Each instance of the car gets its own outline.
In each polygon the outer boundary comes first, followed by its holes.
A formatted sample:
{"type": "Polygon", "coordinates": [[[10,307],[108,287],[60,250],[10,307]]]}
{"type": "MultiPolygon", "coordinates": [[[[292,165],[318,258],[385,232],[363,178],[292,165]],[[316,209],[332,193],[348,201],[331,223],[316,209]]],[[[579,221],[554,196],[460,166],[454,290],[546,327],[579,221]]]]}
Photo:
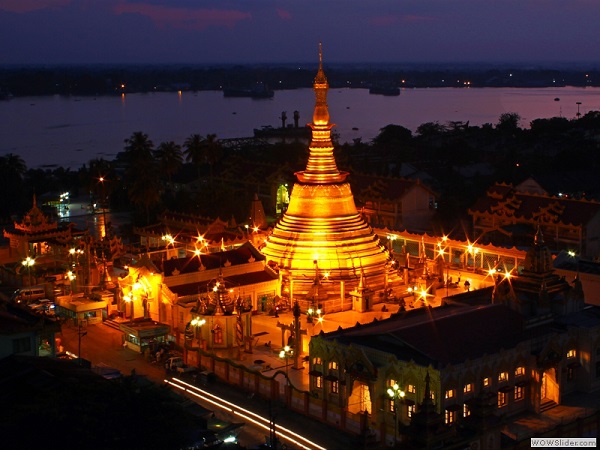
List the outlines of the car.
{"type": "Polygon", "coordinates": [[[176,371],[179,367],[183,367],[185,365],[184,361],[182,357],[169,357],[165,363],[165,369],[172,371],[176,371]]]}

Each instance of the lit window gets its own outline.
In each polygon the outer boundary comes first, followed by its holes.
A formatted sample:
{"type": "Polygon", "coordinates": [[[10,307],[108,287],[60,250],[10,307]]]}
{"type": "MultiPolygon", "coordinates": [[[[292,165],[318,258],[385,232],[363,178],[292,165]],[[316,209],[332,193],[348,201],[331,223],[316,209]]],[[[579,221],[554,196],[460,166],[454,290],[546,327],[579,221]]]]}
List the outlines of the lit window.
{"type": "Polygon", "coordinates": [[[471,412],[469,407],[468,404],[464,403],[463,406],[463,417],[467,417],[470,416],[471,412]]]}
{"type": "Polygon", "coordinates": [[[456,411],[451,411],[447,409],[445,411],[445,424],[449,425],[455,422],[456,420],[456,411]]]}
{"type": "Polygon", "coordinates": [[[393,399],[389,400],[389,410],[390,412],[394,412],[395,410],[395,401],[396,400],[393,399]]]}
{"type": "Polygon", "coordinates": [[[515,386],[514,395],[515,402],[523,399],[524,397],[524,391],[523,387],[519,386],[515,386]]]}
{"type": "Polygon", "coordinates": [[[466,393],[464,394],[473,392],[474,388],[474,384],[472,383],[467,383],[469,384],[465,384],[464,387],[463,392],[466,393]]]}
{"type": "Polygon", "coordinates": [[[445,398],[448,399],[453,398],[455,395],[455,391],[454,389],[450,389],[445,392],[445,398]]]}
{"type": "Polygon", "coordinates": [[[490,386],[491,380],[489,377],[485,377],[483,380],[483,386],[486,387],[490,386]]]}
{"type": "Polygon", "coordinates": [[[414,405],[409,405],[407,408],[407,414],[409,418],[416,412],[416,405],[412,404],[414,405]]]}
{"type": "Polygon", "coordinates": [[[321,365],[322,363],[322,361],[320,357],[316,357],[314,358],[313,359],[313,365],[321,365]]]}
{"type": "Polygon", "coordinates": [[[416,390],[415,385],[409,384],[407,387],[407,391],[408,393],[412,393],[412,394],[416,393],[416,390]]]}
{"type": "Polygon", "coordinates": [[[337,362],[333,361],[329,363],[329,369],[332,370],[337,370],[338,367],[337,362]]]}
{"type": "Polygon", "coordinates": [[[508,399],[506,393],[504,392],[499,391],[498,394],[498,407],[500,408],[506,406],[508,402],[508,399]]]}
{"type": "Polygon", "coordinates": [[[430,391],[430,397],[432,401],[435,401],[435,393],[434,391],[430,391]]]}
{"type": "Polygon", "coordinates": [[[515,376],[523,376],[525,373],[525,368],[522,366],[520,366],[515,369],[515,376]]]}
{"type": "Polygon", "coordinates": [[[337,381],[331,381],[331,393],[333,394],[337,394],[339,391],[339,382],[337,381]]]}
{"type": "Polygon", "coordinates": [[[389,380],[388,381],[388,386],[391,387],[395,386],[397,384],[396,380],[391,379],[389,380]]]}
{"type": "Polygon", "coordinates": [[[500,382],[507,381],[508,379],[508,372],[501,372],[498,377],[498,381],[500,382]]]}
{"type": "Polygon", "coordinates": [[[315,378],[315,382],[316,388],[322,388],[322,377],[320,376],[316,377],[315,378]]]}
{"type": "Polygon", "coordinates": [[[575,349],[571,349],[567,352],[566,357],[569,358],[575,358],[576,356],[576,351],[575,349]]]}

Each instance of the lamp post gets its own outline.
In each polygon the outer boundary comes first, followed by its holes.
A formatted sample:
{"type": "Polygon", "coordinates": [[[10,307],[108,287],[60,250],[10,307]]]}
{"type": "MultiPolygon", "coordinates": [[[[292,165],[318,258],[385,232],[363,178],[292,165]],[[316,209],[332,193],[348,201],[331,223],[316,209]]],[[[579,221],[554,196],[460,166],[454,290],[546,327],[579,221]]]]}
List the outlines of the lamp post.
{"type": "Polygon", "coordinates": [[[393,405],[394,419],[394,445],[398,444],[397,443],[397,437],[398,419],[397,415],[398,405],[399,401],[403,403],[405,392],[399,388],[399,386],[396,382],[392,387],[388,388],[387,393],[393,405]]]}
{"type": "Polygon", "coordinates": [[[288,366],[288,362],[289,358],[293,356],[293,351],[290,346],[287,345],[280,351],[279,356],[280,358],[285,359],[285,364],[286,376],[288,387],[290,383],[289,379],[288,366]]]}
{"type": "Polygon", "coordinates": [[[22,262],[23,267],[26,267],[28,272],[28,276],[29,286],[33,285],[32,284],[31,272],[31,268],[35,263],[35,259],[28,256],[22,262]]]}
{"type": "Polygon", "coordinates": [[[100,176],[99,180],[102,185],[102,199],[103,219],[103,236],[100,237],[106,238],[107,237],[107,233],[106,212],[106,198],[105,183],[105,178],[100,176]]]}
{"type": "Polygon", "coordinates": [[[206,320],[198,317],[196,317],[190,322],[194,329],[194,337],[198,340],[199,344],[202,339],[198,339],[198,329],[203,326],[206,322],[206,320]]]}
{"type": "Polygon", "coordinates": [[[581,116],[580,109],[580,105],[583,103],[578,101],[579,102],[576,102],[577,107],[577,111],[576,116],[578,120],[581,116]]]}

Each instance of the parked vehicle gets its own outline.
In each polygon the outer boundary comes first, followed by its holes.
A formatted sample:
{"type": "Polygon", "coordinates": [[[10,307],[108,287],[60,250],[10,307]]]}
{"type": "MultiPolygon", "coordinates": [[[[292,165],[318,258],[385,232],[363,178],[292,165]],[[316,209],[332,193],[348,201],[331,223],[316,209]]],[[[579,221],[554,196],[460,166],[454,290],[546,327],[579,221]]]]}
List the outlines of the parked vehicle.
{"type": "Polygon", "coordinates": [[[177,370],[177,368],[185,365],[183,358],[179,357],[169,357],[165,363],[165,368],[168,370],[173,371],[177,370]]]}
{"type": "Polygon", "coordinates": [[[12,300],[17,303],[23,303],[28,304],[34,301],[46,298],[46,292],[44,287],[40,286],[34,286],[16,290],[13,294],[12,300]]]}

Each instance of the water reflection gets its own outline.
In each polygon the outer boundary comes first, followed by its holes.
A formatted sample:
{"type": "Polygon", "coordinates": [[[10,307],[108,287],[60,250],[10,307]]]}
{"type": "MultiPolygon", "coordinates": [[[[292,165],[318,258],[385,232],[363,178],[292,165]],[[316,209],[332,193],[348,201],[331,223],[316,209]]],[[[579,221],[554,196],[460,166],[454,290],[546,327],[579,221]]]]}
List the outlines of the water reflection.
{"type": "MultiPolygon", "coordinates": [[[[130,94],[120,97],[62,97],[58,96],[13,98],[9,101],[0,101],[0,133],[3,137],[0,154],[12,153],[19,154],[30,168],[55,165],[76,169],[96,158],[113,159],[124,147],[123,141],[137,131],[147,133],[154,143],[172,141],[182,144],[189,135],[215,133],[221,139],[253,136],[253,129],[265,125],[280,126],[281,111],[299,111],[301,125],[311,121],[315,95],[310,88],[277,92],[271,100],[256,100],[246,98],[224,97],[221,91],[130,94]]],[[[350,142],[359,138],[368,143],[387,124],[401,125],[414,131],[420,125],[427,122],[446,123],[450,121],[468,122],[472,125],[495,124],[502,113],[515,112],[522,117],[521,127],[527,127],[533,119],[561,116],[571,119],[592,110],[600,110],[600,88],[563,87],[559,88],[437,88],[403,89],[399,97],[372,95],[365,89],[331,89],[328,99],[330,113],[341,142],[350,142]]]]}

